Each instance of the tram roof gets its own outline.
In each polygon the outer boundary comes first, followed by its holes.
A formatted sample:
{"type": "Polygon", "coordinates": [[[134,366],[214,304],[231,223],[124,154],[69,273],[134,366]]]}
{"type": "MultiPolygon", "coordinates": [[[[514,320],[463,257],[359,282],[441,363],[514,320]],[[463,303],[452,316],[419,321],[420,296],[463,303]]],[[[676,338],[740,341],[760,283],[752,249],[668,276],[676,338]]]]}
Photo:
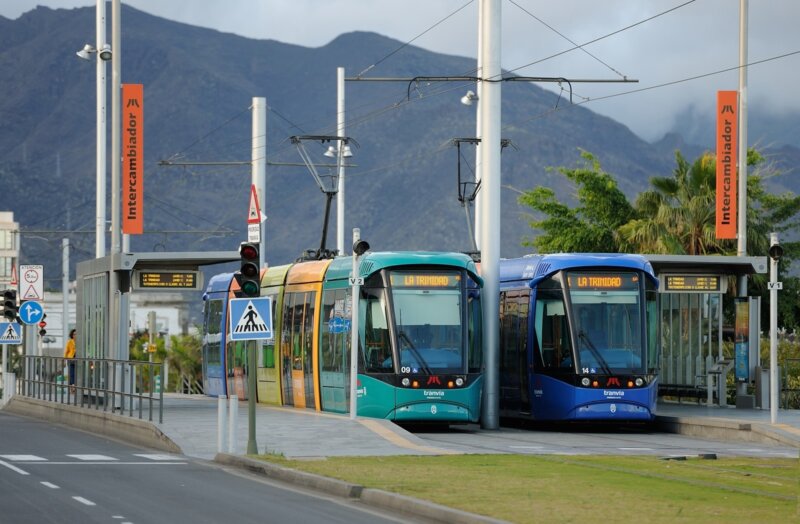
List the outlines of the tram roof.
{"type": "Polygon", "coordinates": [[[531,280],[551,274],[561,270],[579,267],[609,267],[634,269],[643,271],[655,277],[654,269],[646,258],[640,255],[615,253],[605,254],[592,253],[584,254],[560,254],[529,255],[519,258],[502,260],[500,266],[500,281],[531,280]]]}
{"type": "Polygon", "coordinates": [[[690,274],[714,273],[737,276],[755,274],[766,274],[769,268],[768,257],[742,256],[698,255],[667,255],[645,254],[644,257],[650,262],[657,273],[666,272],[680,272],[690,274]]]}
{"type": "MultiPolygon", "coordinates": [[[[385,252],[368,252],[361,257],[359,269],[360,276],[366,277],[382,269],[389,267],[398,267],[415,265],[426,266],[452,266],[464,269],[470,272],[472,276],[482,283],[473,260],[468,255],[452,252],[425,252],[421,251],[401,252],[389,251],[385,252]]],[[[349,278],[352,267],[352,257],[340,257],[333,260],[326,275],[326,281],[349,278]]]]}
{"type": "Polygon", "coordinates": [[[232,271],[227,273],[222,273],[214,275],[209,279],[204,296],[204,300],[208,293],[221,292],[228,292],[233,275],[232,271]]]}

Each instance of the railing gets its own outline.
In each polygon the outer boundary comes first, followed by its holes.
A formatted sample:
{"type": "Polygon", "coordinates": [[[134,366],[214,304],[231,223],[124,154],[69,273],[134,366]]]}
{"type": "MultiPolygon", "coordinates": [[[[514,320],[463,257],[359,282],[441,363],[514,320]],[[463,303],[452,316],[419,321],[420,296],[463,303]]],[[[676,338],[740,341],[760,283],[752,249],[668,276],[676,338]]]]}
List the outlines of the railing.
{"type": "Polygon", "coordinates": [[[158,422],[163,423],[163,391],[161,378],[164,374],[164,363],[84,358],[67,359],[47,356],[23,356],[20,373],[17,379],[17,394],[32,398],[98,410],[117,412],[122,415],[137,416],[141,420],[146,409],[149,422],[153,421],[154,407],[158,410],[158,422]]]}

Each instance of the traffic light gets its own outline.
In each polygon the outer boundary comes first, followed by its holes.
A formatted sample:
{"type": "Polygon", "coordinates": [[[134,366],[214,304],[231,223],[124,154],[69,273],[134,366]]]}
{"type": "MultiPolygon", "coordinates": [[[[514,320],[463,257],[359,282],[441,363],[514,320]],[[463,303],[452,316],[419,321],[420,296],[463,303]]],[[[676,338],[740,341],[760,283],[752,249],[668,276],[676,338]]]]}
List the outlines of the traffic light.
{"type": "Polygon", "coordinates": [[[39,335],[43,337],[46,335],[46,329],[47,324],[45,320],[47,315],[43,314],[41,321],[38,323],[39,331],[39,335]]]}
{"type": "Polygon", "coordinates": [[[17,290],[8,289],[3,291],[3,304],[2,302],[3,315],[6,321],[11,322],[16,322],[18,308],[17,303],[17,290]]]}
{"type": "Polygon", "coordinates": [[[240,287],[240,291],[237,295],[241,297],[260,297],[260,264],[259,243],[241,242],[239,249],[241,262],[240,271],[234,275],[240,287]]]}

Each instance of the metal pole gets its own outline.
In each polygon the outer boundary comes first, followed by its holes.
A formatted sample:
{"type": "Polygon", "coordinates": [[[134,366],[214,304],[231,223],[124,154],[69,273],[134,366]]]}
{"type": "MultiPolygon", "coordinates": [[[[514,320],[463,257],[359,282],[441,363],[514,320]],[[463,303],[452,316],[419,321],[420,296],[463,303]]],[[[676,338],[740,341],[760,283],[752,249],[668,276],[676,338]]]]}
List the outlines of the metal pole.
{"type": "Polygon", "coordinates": [[[257,386],[256,379],[256,368],[257,362],[256,353],[260,340],[252,341],[252,347],[248,348],[248,431],[247,454],[253,455],[258,454],[256,438],[256,390],[257,386]]]}
{"type": "Polygon", "coordinates": [[[106,43],[106,0],[97,0],[96,5],[96,121],[96,207],[95,228],[96,258],[103,258],[106,253],[105,237],[106,233],[106,142],[107,137],[106,112],[106,61],[100,58],[100,52],[106,43]]]}
{"type": "MultiPolygon", "coordinates": [[[[778,305],[778,259],[770,257],[770,355],[770,419],[772,424],[777,424],[778,398],[778,372],[777,349],[777,327],[778,305]]],[[[770,233],[770,246],[778,243],[778,233],[770,233]]]]}
{"type": "MultiPolygon", "coordinates": [[[[500,137],[501,115],[501,82],[486,82],[482,87],[482,99],[480,104],[481,140],[481,162],[479,169],[484,201],[480,226],[482,275],[485,283],[482,299],[484,309],[483,320],[485,367],[485,381],[482,408],[482,426],[487,429],[497,429],[499,425],[499,275],[501,220],[501,148],[500,137]]],[[[481,58],[484,79],[499,79],[501,75],[501,0],[481,0],[480,6],[483,23],[481,58]]]]}
{"type": "MultiPolygon", "coordinates": [[[[339,255],[345,255],[344,241],[345,213],[345,169],[343,160],[344,148],[344,143],[339,141],[337,150],[338,166],[337,218],[337,250],[339,255]]],[[[341,137],[345,137],[345,81],[344,67],[337,67],[337,136],[341,137]]]]}
{"type": "MultiPolygon", "coordinates": [[[[262,214],[266,214],[265,207],[266,172],[266,111],[267,105],[265,97],[252,97],[252,119],[251,182],[255,187],[259,208],[262,214]]],[[[265,221],[260,221],[260,234],[259,267],[264,268],[266,263],[265,221]]]]}
{"type": "MultiPolygon", "coordinates": [[[[350,363],[350,418],[355,420],[357,413],[357,373],[358,369],[357,362],[359,343],[359,309],[360,287],[358,278],[360,275],[358,266],[358,262],[360,257],[353,253],[352,260],[352,270],[351,275],[353,278],[352,282],[351,317],[351,340],[350,363]]],[[[353,246],[360,240],[360,228],[353,228],[353,246]]]]}
{"type": "Polygon", "coordinates": [[[102,348],[94,357],[103,357],[121,360],[128,360],[128,354],[127,347],[121,347],[120,337],[123,332],[127,335],[127,320],[123,316],[120,305],[119,282],[117,273],[113,267],[118,258],[120,251],[120,230],[121,142],[120,97],[121,55],[121,11],[120,0],[112,0],[112,73],[111,134],[111,254],[109,267],[108,290],[109,308],[107,312],[108,316],[108,347],[102,348]]]}
{"type": "MultiPolygon", "coordinates": [[[[738,160],[738,215],[737,256],[746,256],[747,252],[746,208],[747,204],[747,75],[747,22],[748,0],[740,0],[740,14],[739,79],[739,134],[738,139],[739,143],[738,160]]],[[[741,275],[738,279],[738,296],[743,297],[748,296],[748,275],[741,275]]],[[[747,395],[747,383],[736,383],[737,395],[747,395]]]]}
{"type": "Polygon", "coordinates": [[[111,173],[111,201],[112,205],[111,218],[111,254],[120,253],[120,244],[121,238],[120,234],[121,184],[121,122],[120,118],[121,110],[121,59],[122,55],[121,42],[121,11],[120,0],[112,0],[112,105],[111,137],[112,135],[111,164],[112,168],[111,173]]]}
{"type": "MultiPolygon", "coordinates": [[[[747,160],[747,74],[748,46],[748,0],[740,0],[740,21],[739,72],[739,139],[738,221],[737,256],[746,256],[747,252],[746,208],[747,204],[747,175],[748,171],[747,160]]],[[[746,288],[747,276],[743,278],[745,284],[743,288],[740,283],[740,296],[746,296],[746,288]]]]}
{"type": "MultiPolygon", "coordinates": [[[[475,194],[474,207],[475,210],[473,235],[476,251],[481,249],[480,226],[483,220],[482,212],[483,212],[481,192],[479,191],[475,194]]],[[[478,19],[478,45],[476,77],[482,78],[483,71],[482,64],[483,28],[484,27],[482,10],[479,6],[478,19]]],[[[476,137],[480,138],[482,130],[481,121],[481,111],[480,111],[482,92],[482,82],[477,82],[475,91],[477,96],[476,105],[476,137]]],[[[481,149],[479,146],[475,148],[475,184],[479,183],[481,174],[477,167],[482,164],[481,149]]]]}
{"type": "Polygon", "coordinates": [[[68,298],[69,290],[69,239],[65,238],[62,241],[62,334],[63,346],[68,339],[70,317],[68,308],[69,302],[68,298]]]}

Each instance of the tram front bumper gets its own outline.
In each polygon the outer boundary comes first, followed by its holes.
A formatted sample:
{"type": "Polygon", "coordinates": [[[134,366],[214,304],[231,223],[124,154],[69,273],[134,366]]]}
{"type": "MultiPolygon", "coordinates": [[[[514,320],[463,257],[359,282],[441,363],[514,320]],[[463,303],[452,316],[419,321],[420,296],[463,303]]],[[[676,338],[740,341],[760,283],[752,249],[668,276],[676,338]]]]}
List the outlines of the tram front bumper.
{"type": "Polygon", "coordinates": [[[609,401],[584,404],[576,407],[569,418],[576,420],[639,421],[652,421],[655,415],[645,406],[627,402],[609,401]]]}
{"type": "Polygon", "coordinates": [[[445,402],[419,402],[399,406],[385,418],[397,421],[444,422],[471,422],[474,418],[468,409],[461,405],[453,404],[445,402]]]}

